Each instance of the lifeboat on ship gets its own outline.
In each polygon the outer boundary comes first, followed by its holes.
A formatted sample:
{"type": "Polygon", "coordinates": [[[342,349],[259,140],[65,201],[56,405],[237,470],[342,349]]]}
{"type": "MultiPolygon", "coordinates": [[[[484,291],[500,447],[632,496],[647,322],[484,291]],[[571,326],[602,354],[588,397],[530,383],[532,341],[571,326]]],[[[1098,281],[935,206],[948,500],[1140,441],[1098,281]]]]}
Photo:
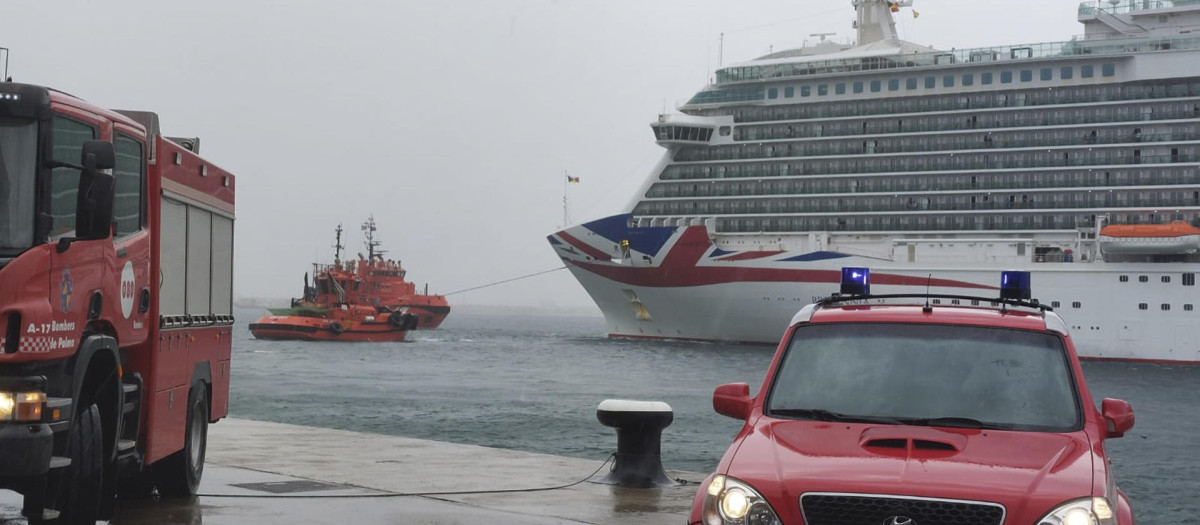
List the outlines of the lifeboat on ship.
{"type": "Polygon", "coordinates": [[[408,312],[381,310],[373,307],[344,305],[339,308],[329,308],[323,316],[299,315],[267,315],[250,324],[249,329],[255,338],[269,340],[337,341],[352,342],[403,342],[409,332],[417,327],[417,316],[408,312]]]}
{"type": "Polygon", "coordinates": [[[1102,252],[1109,254],[1129,254],[1152,255],[1190,254],[1200,252],[1200,229],[1182,221],[1177,221],[1167,224],[1109,225],[1101,229],[1098,239],[1102,252]]]}

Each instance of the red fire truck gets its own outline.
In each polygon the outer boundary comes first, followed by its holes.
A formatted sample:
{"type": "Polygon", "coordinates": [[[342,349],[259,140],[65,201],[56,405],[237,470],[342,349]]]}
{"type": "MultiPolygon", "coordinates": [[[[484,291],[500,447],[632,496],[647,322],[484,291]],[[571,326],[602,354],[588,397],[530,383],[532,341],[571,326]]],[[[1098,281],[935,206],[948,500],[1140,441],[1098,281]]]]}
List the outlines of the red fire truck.
{"type": "Polygon", "coordinates": [[[232,262],[235,178],[197,155],[199,139],[164,138],[154,113],[107,110],[46,87],[0,81],[0,487],[24,494],[24,513],[32,522],[89,523],[111,514],[119,487],[156,488],[162,497],[194,495],[203,470],[207,427],[227,414],[232,331],[232,262]]]}

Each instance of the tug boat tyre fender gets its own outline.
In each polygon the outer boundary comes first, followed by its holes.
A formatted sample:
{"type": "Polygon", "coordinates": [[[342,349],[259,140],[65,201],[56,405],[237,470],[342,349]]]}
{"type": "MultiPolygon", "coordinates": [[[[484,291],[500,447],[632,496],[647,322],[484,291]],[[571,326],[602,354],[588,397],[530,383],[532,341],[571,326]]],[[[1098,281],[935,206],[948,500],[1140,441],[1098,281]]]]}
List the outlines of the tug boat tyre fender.
{"type": "Polygon", "coordinates": [[[405,316],[398,313],[393,313],[389,315],[388,321],[390,325],[396,328],[404,328],[406,324],[405,320],[405,316]]]}
{"type": "Polygon", "coordinates": [[[414,314],[405,314],[403,317],[404,326],[406,330],[416,330],[418,326],[419,320],[418,315],[414,314]]]}
{"type": "Polygon", "coordinates": [[[333,321],[328,326],[329,330],[335,335],[340,335],[344,332],[344,328],[338,321],[333,321]]]}

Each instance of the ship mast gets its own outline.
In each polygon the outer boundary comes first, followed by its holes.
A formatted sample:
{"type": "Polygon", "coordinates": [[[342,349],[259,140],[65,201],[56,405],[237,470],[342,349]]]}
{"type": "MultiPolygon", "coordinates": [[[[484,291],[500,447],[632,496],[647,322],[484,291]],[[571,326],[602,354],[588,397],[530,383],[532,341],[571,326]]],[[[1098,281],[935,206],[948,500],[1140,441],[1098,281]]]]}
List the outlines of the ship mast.
{"type": "Polygon", "coordinates": [[[368,219],[362,226],[365,238],[365,244],[368,249],[368,261],[374,261],[377,257],[381,260],[385,251],[376,249],[381,245],[381,242],[374,239],[374,234],[376,227],[373,215],[369,215],[368,219]]]}
{"type": "Polygon", "coordinates": [[[341,262],[341,251],[345,248],[341,241],[341,237],[343,230],[342,224],[341,226],[340,222],[336,229],[336,238],[334,247],[335,249],[335,253],[334,266],[340,266],[341,262]]]}
{"type": "Polygon", "coordinates": [[[857,46],[862,46],[885,40],[893,40],[898,38],[894,20],[891,14],[903,7],[911,7],[913,0],[851,0],[857,12],[857,18],[855,24],[857,31],[857,46]]]}

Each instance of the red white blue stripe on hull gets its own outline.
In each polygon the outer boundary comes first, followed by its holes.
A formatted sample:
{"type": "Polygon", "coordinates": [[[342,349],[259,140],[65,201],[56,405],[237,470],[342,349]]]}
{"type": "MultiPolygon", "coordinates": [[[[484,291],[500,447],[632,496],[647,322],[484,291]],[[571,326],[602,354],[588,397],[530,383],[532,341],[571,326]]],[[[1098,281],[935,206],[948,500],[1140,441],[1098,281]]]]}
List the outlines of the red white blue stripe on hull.
{"type": "Polygon", "coordinates": [[[1066,321],[1082,356],[1099,359],[1200,363],[1200,312],[1190,310],[1191,318],[1159,311],[1159,303],[1172,302],[1179,311],[1184,304],[1200,303],[1196,288],[1178,286],[1118,287],[1119,275],[1149,273],[1156,282],[1167,268],[1163,264],[1091,263],[1084,265],[1028,264],[1026,268],[995,264],[949,265],[914,264],[828,251],[808,252],[757,249],[740,252],[717,248],[703,225],[641,228],[628,227],[628,214],[570,228],[549,236],[549,241],[566,265],[604,313],[609,336],[776,344],[792,316],[802,307],[837,290],[842,266],[872,267],[872,291],[879,294],[924,292],[995,297],[1001,270],[1031,270],[1035,297],[1047,302],[1062,300],[1057,312],[1066,321]],[[1139,301],[1153,301],[1154,311],[1138,309],[1139,301]],[[1115,293],[1131,294],[1113,303],[1115,293]]]}

